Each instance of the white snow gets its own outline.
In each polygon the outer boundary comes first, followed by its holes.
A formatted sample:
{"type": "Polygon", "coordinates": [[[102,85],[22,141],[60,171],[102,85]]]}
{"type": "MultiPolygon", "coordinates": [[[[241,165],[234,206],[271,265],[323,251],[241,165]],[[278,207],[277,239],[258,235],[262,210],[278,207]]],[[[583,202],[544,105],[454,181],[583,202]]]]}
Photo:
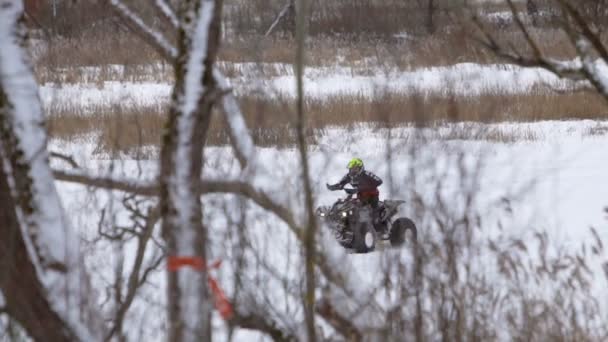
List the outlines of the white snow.
{"type": "MultiPolygon", "coordinates": [[[[305,70],[305,90],[308,98],[322,99],[339,95],[358,95],[372,98],[384,93],[409,94],[434,94],[443,95],[474,96],[486,94],[521,94],[539,91],[544,87],[563,90],[581,87],[580,83],[560,79],[544,69],[532,68],[522,68],[510,65],[482,65],[470,63],[462,63],[450,66],[422,68],[409,71],[385,70],[379,68],[361,69],[335,66],[319,68],[310,67],[305,70]]],[[[45,84],[40,86],[40,94],[44,107],[71,107],[82,108],[85,113],[94,113],[99,106],[110,106],[115,104],[150,105],[167,104],[170,98],[173,84],[146,82],[117,82],[109,81],[98,84],[45,84]]],[[[253,67],[245,64],[234,67],[245,75],[228,81],[224,84],[232,88],[236,96],[249,95],[268,97],[281,96],[294,99],[296,94],[294,76],[284,64],[268,65],[264,69],[275,69],[279,76],[264,76],[253,67]]],[[[602,71],[606,68],[596,62],[597,67],[602,71]]]]}
{"type": "MultiPolygon", "coordinates": [[[[504,11],[500,11],[482,14],[484,18],[493,23],[502,24],[508,24],[513,22],[513,14],[509,9],[504,11]]],[[[535,15],[538,17],[549,17],[553,15],[553,13],[549,11],[544,11],[540,10],[535,15]]],[[[530,16],[521,12],[519,16],[522,21],[527,24],[530,20],[530,16]]]]}
{"type": "Polygon", "coordinates": [[[110,107],[117,104],[124,105],[130,105],[134,107],[151,106],[168,102],[172,89],[172,85],[159,83],[147,82],[136,83],[130,82],[104,82],[101,87],[94,84],[64,84],[60,85],[48,84],[39,87],[39,92],[43,107],[48,108],[52,107],[65,108],[76,108],[86,113],[93,114],[98,112],[99,107],[110,107]]]}
{"type": "MultiPolygon", "coordinates": [[[[412,94],[435,94],[465,96],[472,96],[484,94],[510,94],[529,93],[535,86],[550,85],[558,89],[565,89],[573,86],[571,82],[561,80],[549,72],[541,69],[526,69],[508,65],[482,65],[470,63],[463,63],[451,66],[423,68],[411,71],[391,71],[385,72],[378,70],[370,75],[354,75],[347,69],[338,69],[331,72],[327,70],[307,70],[305,78],[307,96],[315,98],[325,98],[333,95],[348,94],[356,94],[368,97],[373,97],[383,93],[412,94]]],[[[270,90],[289,97],[295,95],[295,87],[291,80],[292,76],[280,76],[265,84],[270,90]]]]}
{"type": "MultiPolygon", "coordinates": [[[[340,128],[328,129],[317,145],[311,147],[310,159],[317,205],[330,204],[342,194],[325,190],[325,183],[337,180],[346,172],[345,164],[354,154],[364,159],[367,168],[384,179],[386,184],[381,187],[381,198],[407,199],[401,214],[415,219],[422,234],[433,237],[436,231],[428,217],[412,206],[412,196],[417,193],[432,208],[437,184],[441,183],[441,196],[452,203],[455,214],[462,208],[462,193],[467,182],[457,170],[459,153],[465,154],[465,164],[472,168],[478,160],[482,160],[481,171],[475,179],[478,185],[473,207],[481,214],[484,223],[480,238],[504,236],[521,239],[533,245],[535,231],[546,231],[553,244],[571,250],[590,241],[589,226],[594,226],[603,239],[608,239],[608,224],[602,208],[608,205],[608,188],[603,186],[608,169],[605,146],[608,141],[608,121],[553,121],[522,124],[513,123],[488,125],[470,124],[447,124],[421,130],[410,127],[396,128],[391,132],[392,142],[386,144],[387,130],[362,125],[352,130],[340,128]],[[438,138],[463,128],[481,131],[498,129],[509,133],[525,130],[536,139],[507,143],[484,140],[447,140],[438,138]],[[389,165],[386,160],[387,146],[392,146],[392,161],[389,165]],[[506,212],[502,198],[511,198],[510,213],[506,212]],[[507,229],[501,232],[496,223],[499,218],[507,229]],[[410,153],[412,145],[418,147],[415,154],[410,153]]],[[[253,205],[247,212],[248,236],[259,254],[257,258],[247,252],[249,263],[270,265],[277,274],[294,283],[301,275],[300,257],[292,234],[273,216],[264,214],[253,205]]],[[[231,220],[239,220],[240,212],[234,196],[209,195],[205,198],[205,219],[212,234],[211,259],[223,258],[220,281],[225,291],[230,293],[234,255],[227,233],[238,229],[231,220]]],[[[410,259],[409,250],[377,252],[370,255],[347,255],[324,232],[317,238],[326,253],[345,264],[339,269],[346,271],[355,292],[364,297],[367,290],[379,288],[387,261],[397,258],[407,264],[410,259]]],[[[299,182],[292,176],[298,173],[298,152],[291,149],[256,148],[256,162],[267,167],[275,177],[255,176],[251,180],[256,187],[286,199],[285,203],[299,215],[305,214],[297,199],[299,182]]],[[[285,292],[282,281],[273,279],[265,268],[252,267],[240,274],[249,281],[247,289],[259,297],[258,303],[272,302],[279,311],[274,313],[281,322],[286,316],[296,321],[303,314],[295,310],[299,293],[295,283],[285,292]]],[[[70,215],[81,218],[79,228],[95,232],[98,220],[89,213],[94,212],[95,204],[91,203],[82,208],[88,194],[81,187],[58,183],[70,215]]],[[[241,171],[226,147],[207,148],[205,178],[238,178],[241,171]]],[[[131,175],[138,166],[144,170],[143,178],[153,179],[158,165],[153,161],[117,160],[89,160],[89,167],[99,171],[131,175]]],[[[152,307],[138,298],[137,307],[144,307],[147,315],[153,311],[163,318],[164,277],[159,273],[151,279],[152,283],[144,292],[161,304],[152,307]]],[[[76,144],[53,141],[52,149],[60,148],[82,158],[89,158],[81,151],[94,149],[84,143],[76,144]]],[[[483,253],[474,259],[488,276],[493,274],[490,255],[483,253]]],[[[597,278],[593,289],[598,298],[606,298],[606,279],[597,278]]],[[[148,321],[146,326],[153,331],[162,331],[162,322],[148,321]]],[[[599,264],[606,261],[607,254],[597,259],[592,269],[603,274],[599,264]]],[[[378,306],[385,307],[392,303],[379,293],[377,297],[378,306]]],[[[135,309],[129,319],[138,321],[145,314],[135,309]]],[[[214,324],[218,336],[225,329],[218,319],[214,324]]],[[[242,330],[236,336],[245,341],[253,337],[242,330]]],[[[145,335],[147,340],[162,340],[164,335],[145,335]]],[[[99,270],[100,274],[113,272],[106,267],[99,270]]]]}

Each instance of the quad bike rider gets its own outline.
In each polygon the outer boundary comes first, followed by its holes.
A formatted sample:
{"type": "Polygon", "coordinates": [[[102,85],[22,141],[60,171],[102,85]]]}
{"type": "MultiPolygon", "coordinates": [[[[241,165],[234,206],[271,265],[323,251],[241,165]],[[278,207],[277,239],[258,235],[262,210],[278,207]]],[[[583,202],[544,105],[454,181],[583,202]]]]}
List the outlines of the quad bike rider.
{"type": "Polygon", "coordinates": [[[365,170],[363,162],[360,158],[352,158],[347,166],[348,172],[338,183],[331,185],[327,183],[327,188],[332,191],[343,190],[345,185],[349,184],[356,190],[357,198],[365,205],[369,205],[372,209],[372,214],[374,226],[378,232],[384,235],[388,234],[388,232],[385,225],[381,225],[379,217],[382,210],[379,205],[379,192],[378,188],[383,182],[380,178],[371,172],[365,170]]]}

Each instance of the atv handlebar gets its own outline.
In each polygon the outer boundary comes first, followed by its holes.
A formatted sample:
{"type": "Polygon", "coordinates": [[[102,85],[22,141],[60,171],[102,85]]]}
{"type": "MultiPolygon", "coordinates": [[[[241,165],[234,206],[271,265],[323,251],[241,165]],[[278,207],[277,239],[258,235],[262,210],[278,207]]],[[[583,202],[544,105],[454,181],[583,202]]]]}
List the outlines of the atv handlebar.
{"type": "Polygon", "coordinates": [[[356,194],[358,191],[357,189],[351,188],[343,188],[343,189],[347,194],[352,195],[356,194]]]}
{"type": "Polygon", "coordinates": [[[327,189],[331,191],[342,190],[344,190],[347,194],[352,195],[356,194],[358,191],[357,189],[353,188],[345,188],[343,187],[339,184],[329,185],[331,184],[326,184],[327,189]]]}
{"type": "Polygon", "coordinates": [[[325,186],[326,186],[328,190],[333,191],[339,190],[343,190],[350,196],[354,195],[360,191],[354,188],[347,188],[340,186],[340,184],[333,184],[326,183],[325,186]]]}

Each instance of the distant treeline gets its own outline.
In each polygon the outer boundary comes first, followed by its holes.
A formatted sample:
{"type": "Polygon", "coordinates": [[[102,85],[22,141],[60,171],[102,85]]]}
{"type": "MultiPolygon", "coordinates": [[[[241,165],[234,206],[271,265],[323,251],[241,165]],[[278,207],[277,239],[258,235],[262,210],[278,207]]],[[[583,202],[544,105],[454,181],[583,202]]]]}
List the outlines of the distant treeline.
{"type": "MultiPolygon", "coordinates": [[[[309,0],[311,12],[308,16],[309,20],[309,32],[312,36],[319,35],[366,36],[383,37],[405,32],[418,35],[430,34],[448,30],[452,25],[456,25],[461,16],[459,10],[465,6],[465,0],[309,0]]],[[[26,8],[31,24],[43,28],[50,34],[66,37],[76,36],[87,30],[96,29],[110,30],[117,29],[114,14],[104,0],[26,0],[26,8]]],[[[224,31],[238,36],[265,33],[281,11],[293,0],[224,0],[224,31]]],[[[515,0],[518,10],[527,15],[538,17],[533,21],[543,26],[558,26],[557,16],[552,15],[559,10],[554,0],[515,0]]],[[[583,11],[589,21],[600,27],[608,24],[608,0],[575,0],[574,5],[583,11]]],[[[148,22],[159,25],[157,14],[150,1],[140,0],[124,0],[128,5],[138,9],[148,22]]],[[[477,7],[489,13],[507,11],[506,3],[489,2],[479,1],[477,7]]],[[[277,27],[275,34],[291,34],[293,30],[293,16],[287,15],[277,27]]],[[[170,0],[176,7],[178,0],[170,0]]]]}

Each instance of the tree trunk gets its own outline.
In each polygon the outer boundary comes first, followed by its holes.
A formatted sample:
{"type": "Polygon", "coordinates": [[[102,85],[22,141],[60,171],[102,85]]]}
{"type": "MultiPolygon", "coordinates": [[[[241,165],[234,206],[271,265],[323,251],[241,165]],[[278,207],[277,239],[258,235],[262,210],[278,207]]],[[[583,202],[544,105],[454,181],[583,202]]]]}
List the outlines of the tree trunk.
{"type": "Polygon", "coordinates": [[[30,260],[21,232],[15,210],[16,206],[10,192],[7,179],[3,164],[0,168],[0,237],[0,285],[6,304],[7,313],[20,324],[35,341],[73,341],[78,340],[66,326],[64,321],[52,309],[46,297],[47,294],[39,280],[34,267],[30,260]]]}
{"type": "Polygon", "coordinates": [[[206,242],[207,238],[207,228],[203,225],[201,195],[201,178],[203,162],[203,151],[212,113],[211,108],[218,96],[213,75],[213,67],[219,47],[222,0],[210,0],[196,1],[183,2],[179,16],[182,23],[178,35],[178,56],[175,68],[176,85],[174,90],[170,112],[161,152],[160,168],[162,231],[167,244],[168,258],[186,258],[197,261],[202,267],[193,268],[188,266],[168,271],[168,294],[169,341],[211,341],[211,318],[213,303],[209,293],[206,266],[207,260],[206,242]]]}
{"type": "Polygon", "coordinates": [[[427,15],[427,32],[430,34],[434,34],[436,30],[434,18],[436,9],[434,0],[428,0],[427,15]]]}

